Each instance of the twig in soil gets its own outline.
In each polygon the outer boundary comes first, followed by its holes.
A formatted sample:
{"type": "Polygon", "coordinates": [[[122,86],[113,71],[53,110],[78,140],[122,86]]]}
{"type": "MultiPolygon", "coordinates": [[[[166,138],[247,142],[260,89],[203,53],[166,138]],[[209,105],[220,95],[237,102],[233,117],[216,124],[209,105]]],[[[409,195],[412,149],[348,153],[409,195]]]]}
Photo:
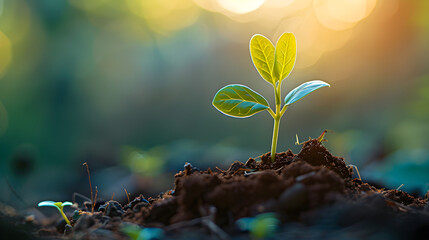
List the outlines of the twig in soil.
{"type": "Polygon", "coordinates": [[[254,159],[257,160],[255,159],[262,158],[263,155],[259,155],[259,156],[252,158],[254,159]]]}
{"type": "Polygon", "coordinates": [[[112,202],[113,200],[113,199],[115,195],[114,191],[111,198],[112,202]]]}
{"type": "Polygon", "coordinates": [[[216,170],[220,171],[222,173],[226,172],[225,171],[216,166],[216,170]]]}
{"type": "Polygon", "coordinates": [[[128,201],[128,205],[130,202],[129,193],[127,191],[125,187],[124,190],[126,194],[128,201]]]}
{"type": "Polygon", "coordinates": [[[246,171],[244,172],[249,171],[249,172],[253,169],[247,168],[240,168],[238,169],[233,173],[234,175],[238,173],[240,171],[246,171]]]}
{"type": "Polygon", "coordinates": [[[404,212],[415,212],[415,210],[413,210],[413,209],[398,202],[390,200],[391,199],[385,199],[386,204],[392,206],[397,207],[398,210],[404,212]]]}
{"type": "Polygon", "coordinates": [[[399,190],[405,185],[403,184],[401,184],[396,190],[400,191],[399,190]]]}
{"type": "Polygon", "coordinates": [[[98,190],[96,185],[95,190],[95,196],[94,201],[92,205],[92,212],[93,214],[94,210],[97,200],[98,190]]]}
{"type": "Polygon", "coordinates": [[[245,171],[244,176],[254,175],[259,174],[263,174],[263,173],[268,171],[264,170],[263,170],[261,171],[250,172],[246,172],[245,171]]]}
{"type": "Polygon", "coordinates": [[[90,187],[91,198],[91,202],[93,205],[92,210],[92,214],[94,210],[94,204],[93,191],[91,181],[89,167],[86,161],[85,163],[82,164],[86,167],[86,168],[88,176],[89,183],[90,187]]]}
{"type": "Polygon", "coordinates": [[[357,166],[349,164],[351,165],[348,165],[356,169],[356,172],[360,180],[362,181],[359,171],[357,167],[357,166]]]}

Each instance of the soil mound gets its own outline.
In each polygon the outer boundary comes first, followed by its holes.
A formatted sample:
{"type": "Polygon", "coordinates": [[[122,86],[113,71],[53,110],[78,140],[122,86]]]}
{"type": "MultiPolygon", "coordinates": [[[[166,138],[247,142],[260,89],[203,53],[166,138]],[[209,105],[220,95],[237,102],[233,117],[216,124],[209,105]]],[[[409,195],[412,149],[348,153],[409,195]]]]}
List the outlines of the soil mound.
{"type": "Polygon", "coordinates": [[[59,228],[51,225],[39,226],[33,237],[54,237],[67,236],[75,238],[96,239],[129,239],[123,230],[125,224],[136,224],[146,229],[161,228],[164,234],[145,238],[150,239],[162,238],[199,239],[203,233],[205,238],[220,239],[249,239],[254,236],[285,239],[429,239],[429,205],[427,199],[414,197],[402,191],[379,189],[353,177],[352,167],[346,166],[343,158],[334,156],[318,141],[314,139],[303,143],[302,149],[297,155],[289,151],[276,154],[275,162],[271,162],[269,153],[263,155],[260,162],[251,158],[244,163],[236,161],[226,170],[222,169],[201,171],[190,164],[185,164],[184,170],[175,175],[175,188],[155,198],[146,199],[141,195],[125,206],[115,201],[104,202],[94,214],[81,209],[76,218],[72,219],[73,229],[59,228]],[[242,228],[239,223],[246,221],[267,221],[262,226],[276,225],[275,231],[265,231],[266,235],[258,235],[250,228],[242,228]],[[271,213],[273,217],[261,218],[265,213],[271,213]]]}

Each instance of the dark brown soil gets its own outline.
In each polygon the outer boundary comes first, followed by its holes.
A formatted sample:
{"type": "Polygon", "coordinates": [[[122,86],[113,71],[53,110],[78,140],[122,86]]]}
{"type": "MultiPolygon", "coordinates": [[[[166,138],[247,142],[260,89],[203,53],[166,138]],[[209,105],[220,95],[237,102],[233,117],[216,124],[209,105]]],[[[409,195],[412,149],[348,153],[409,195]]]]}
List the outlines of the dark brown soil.
{"type": "Polygon", "coordinates": [[[276,160],[271,162],[269,153],[262,156],[260,161],[250,158],[246,163],[234,162],[227,171],[221,169],[201,171],[186,163],[184,170],[175,175],[175,188],[155,198],[145,199],[142,195],[124,206],[114,201],[108,201],[98,207],[99,211],[92,213],[81,210],[79,220],[72,222],[73,228],[68,230],[63,227],[58,229],[53,225],[41,225],[36,223],[24,237],[55,238],[63,237],[91,239],[129,239],[121,230],[125,221],[144,227],[156,227],[164,229],[164,238],[189,239],[207,238],[216,239],[251,239],[250,234],[237,228],[236,220],[245,217],[252,217],[262,213],[273,212],[281,222],[272,239],[429,239],[429,205],[427,199],[417,198],[402,191],[379,189],[360,180],[352,178],[353,172],[351,167],[346,166],[343,158],[332,156],[318,140],[310,140],[302,144],[302,149],[297,155],[289,151],[276,154],[276,160]]]}

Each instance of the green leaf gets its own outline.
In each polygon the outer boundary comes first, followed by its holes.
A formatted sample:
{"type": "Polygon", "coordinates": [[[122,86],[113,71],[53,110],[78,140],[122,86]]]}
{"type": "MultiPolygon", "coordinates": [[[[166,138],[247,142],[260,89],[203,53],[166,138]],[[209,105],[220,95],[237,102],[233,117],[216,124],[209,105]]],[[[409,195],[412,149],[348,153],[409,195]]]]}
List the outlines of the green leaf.
{"type": "Polygon", "coordinates": [[[250,51],[252,60],[254,65],[261,76],[268,82],[275,85],[274,66],[274,55],[275,49],[273,45],[270,40],[263,36],[258,34],[256,34],[251,38],[250,43],[250,51]]]}
{"type": "Polygon", "coordinates": [[[329,87],[331,86],[327,83],[319,80],[313,80],[315,81],[310,81],[302,84],[291,91],[289,92],[285,98],[285,105],[289,105],[299,100],[307,95],[312,92],[320,88],[325,87],[329,87]]]}
{"type": "Polygon", "coordinates": [[[51,201],[43,201],[39,203],[38,204],[39,207],[44,206],[50,206],[58,208],[59,207],[54,204],[57,202],[51,201]]]}
{"type": "Polygon", "coordinates": [[[295,37],[293,33],[284,33],[277,42],[275,51],[275,55],[274,72],[276,79],[281,81],[289,76],[295,64],[296,58],[296,54],[297,50],[295,37]]]}
{"type": "Polygon", "coordinates": [[[61,204],[64,208],[64,206],[70,206],[74,204],[72,203],[67,201],[61,204]]]}
{"type": "Polygon", "coordinates": [[[233,117],[242,118],[249,117],[261,111],[268,109],[269,105],[266,99],[256,92],[249,88],[243,85],[236,84],[232,84],[224,87],[217,92],[214,98],[212,103],[214,107],[226,115],[233,117]]]}

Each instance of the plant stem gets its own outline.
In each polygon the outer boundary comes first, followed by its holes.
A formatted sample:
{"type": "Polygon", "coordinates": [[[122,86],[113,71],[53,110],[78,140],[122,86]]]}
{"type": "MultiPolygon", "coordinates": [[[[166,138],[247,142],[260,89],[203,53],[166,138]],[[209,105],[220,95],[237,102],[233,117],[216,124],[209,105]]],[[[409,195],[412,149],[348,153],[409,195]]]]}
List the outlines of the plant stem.
{"type": "Polygon", "coordinates": [[[278,138],[279,127],[280,121],[280,117],[277,117],[277,115],[274,119],[273,137],[272,138],[271,155],[271,161],[273,162],[275,161],[276,151],[277,144],[278,138]]]}
{"type": "Polygon", "coordinates": [[[274,162],[275,160],[277,143],[278,139],[279,126],[281,117],[282,117],[281,104],[281,82],[279,82],[277,87],[274,85],[275,100],[276,106],[276,111],[273,117],[274,119],[274,123],[273,134],[271,150],[271,161],[274,162]]]}
{"type": "Polygon", "coordinates": [[[72,225],[71,224],[66,215],[64,214],[63,209],[60,209],[60,212],[62,216],[65,220],[68,225],[72,225]]]}

